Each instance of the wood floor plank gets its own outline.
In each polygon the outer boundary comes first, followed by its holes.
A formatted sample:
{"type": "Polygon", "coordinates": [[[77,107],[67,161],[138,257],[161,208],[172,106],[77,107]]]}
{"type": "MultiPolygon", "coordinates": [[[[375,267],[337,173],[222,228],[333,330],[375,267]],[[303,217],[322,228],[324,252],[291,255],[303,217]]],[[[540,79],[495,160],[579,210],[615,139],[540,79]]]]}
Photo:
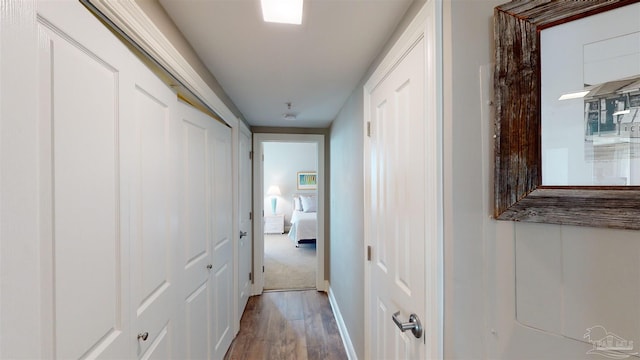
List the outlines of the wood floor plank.
{"type": "Polygon", "coordinates": [[[304,318],[302,298],[302,292],[300,291],[285,292],[286,306],[286,318],[289,320],[301,320],[304,318]]]}
{"type": "Polygon", "coordinates": [[[347,359],[337,325],[327,298],[326,294],[313,290],[309,291],[271,292],[250,298],[240,323],[240,330],[224,359],[255,359],[284,360],[288,359],[299,360],[347,359]]]}

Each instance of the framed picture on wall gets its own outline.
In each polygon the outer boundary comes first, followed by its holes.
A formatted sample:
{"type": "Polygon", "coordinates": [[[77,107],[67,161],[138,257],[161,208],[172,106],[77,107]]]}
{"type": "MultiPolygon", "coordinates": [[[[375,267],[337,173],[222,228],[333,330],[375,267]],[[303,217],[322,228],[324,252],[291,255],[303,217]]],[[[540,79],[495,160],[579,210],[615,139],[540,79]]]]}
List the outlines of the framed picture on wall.
{"type": "Polygon", "coordinates": [[[302,171],[297,173],[297,190],[317,190],[317,177],[316,172],[306,171],[302,171]]]}

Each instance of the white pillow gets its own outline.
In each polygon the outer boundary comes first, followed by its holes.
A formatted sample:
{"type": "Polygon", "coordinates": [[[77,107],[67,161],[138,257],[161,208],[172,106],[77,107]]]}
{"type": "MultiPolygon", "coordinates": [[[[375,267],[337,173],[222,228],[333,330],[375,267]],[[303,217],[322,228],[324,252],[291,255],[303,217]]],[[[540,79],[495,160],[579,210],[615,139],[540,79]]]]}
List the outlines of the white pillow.
{"type": "Polygon", "coordinates": [[[302,211],[303,209],[300,197],[296,196],[295,198],[294,196],[294,210],[297,211],[302,211]]]}
{"type": "Polygon", "coordinates": [[[312,212],[316,212],[317,210],[317,201],[315,196],[306,196],[302,195],[304,196],[300,196],[303,212],[307,213],[312,212]]]}

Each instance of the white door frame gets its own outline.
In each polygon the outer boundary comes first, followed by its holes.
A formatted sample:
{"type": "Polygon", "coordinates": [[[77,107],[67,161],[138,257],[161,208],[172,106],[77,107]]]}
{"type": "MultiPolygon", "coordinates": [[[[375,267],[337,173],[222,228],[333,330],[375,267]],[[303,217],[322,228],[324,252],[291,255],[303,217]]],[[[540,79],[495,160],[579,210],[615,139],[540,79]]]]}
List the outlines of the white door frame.
{"type": "MultiPolygon", "coordinates": [[[[371,94],[376,88],[414,46],[418,42],[424,39],[426,52],[425,91],[425,116],[437,121],[425,123],[426,156],[421,159],[422,154],[418,154],[418,159],[424,160],[427,168],[437,167],[437,182],[425,184],[426,193],[425,200],[428,204],[437,204],[437,223],[425,223],[426,235],[437,240],[426,244],[424,257],[425,261],[425,269],[432,269],[425,281],[427,309],[421,309],[427,315],[423,323],[426,332],[431,335],[427,344],[427,357],[435,359],[443,358],[443,316],[444,312],[443,267],[443,201],[442,197],[443,181],[442,158],[443,154],[442,75],[442,0],[428,0],[365,84],[364,89],[364,110],[363,133],[367,134],[367,127],[372,118],[370,109],[371,103],[371,94]]],[[[373,305],[369,297],[371,289],[371,262],[364,260],[365,317],[365,359],[375,358],[374,348],[375,344],[368,315],[373,305]]],[[[370,219],[367,215],[371,206],[369,174],[370,170],[369,157],[371,149],[368,141],[364,141],[364,194],[365,208],[364,224],[365,248],[371,244],[370,219]]]]}
{"type": "Polygon", "coordinates": [[[312,143],[317,143],[317,178],[318,184],[317,193],[318,203],[317,224],[316,255],[316,290],[327,292],[327,287],[324,274],[325,226],[325,174],[324,135],[290,134],[280,134],[254,133],[253,144],[254,159],[253,164],[253,213],[254,253],[253,270],[254,275],[253,294],[258,295],[264,291],[264,274],[262,270],[264,265],[264,242],[263,223],[262,218],[264,193],[263,186],[264,172],[262,160],[263,156],[262,143],[269,142],[312,143]]]}

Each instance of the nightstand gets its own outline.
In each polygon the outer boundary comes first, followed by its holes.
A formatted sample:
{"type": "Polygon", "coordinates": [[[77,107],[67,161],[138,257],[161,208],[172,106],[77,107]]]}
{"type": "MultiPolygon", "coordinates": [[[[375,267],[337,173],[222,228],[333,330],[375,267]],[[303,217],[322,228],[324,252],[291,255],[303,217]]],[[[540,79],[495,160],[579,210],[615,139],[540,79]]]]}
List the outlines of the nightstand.
{"type": "Polygon", "coordinates": [[[264,215],[264,234],[280,234],[284,233],[284,214],[276,214],[274,215],[264,215]]]}

